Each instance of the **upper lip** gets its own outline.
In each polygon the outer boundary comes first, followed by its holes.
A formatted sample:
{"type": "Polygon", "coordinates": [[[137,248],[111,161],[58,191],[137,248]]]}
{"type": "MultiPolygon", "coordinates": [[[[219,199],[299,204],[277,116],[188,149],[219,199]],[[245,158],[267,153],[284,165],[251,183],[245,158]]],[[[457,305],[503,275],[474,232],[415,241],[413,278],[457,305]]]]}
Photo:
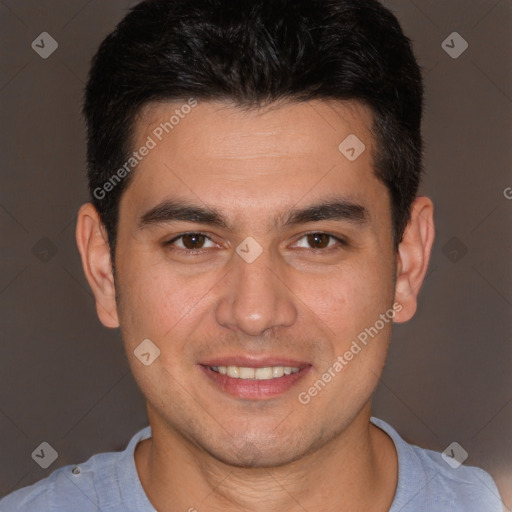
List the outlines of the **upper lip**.
{"type": "Polygon", "coordinates": [[[278,366],[303,368],[311,365],[309,363],[295,359],[283,357],[267,356],[225,356],[212,358],[200,363],[201,365],[213,367],[222,366],[235,366],[252,368],[269,367],[278,366]]]}

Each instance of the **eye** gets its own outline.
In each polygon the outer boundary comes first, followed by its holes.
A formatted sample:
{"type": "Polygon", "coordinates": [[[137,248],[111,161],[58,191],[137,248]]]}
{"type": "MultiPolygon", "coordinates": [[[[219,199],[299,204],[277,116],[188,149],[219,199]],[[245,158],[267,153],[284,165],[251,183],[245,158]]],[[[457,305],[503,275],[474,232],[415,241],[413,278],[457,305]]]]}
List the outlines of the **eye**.
{"type": "Polygon", "coordinates": [[[333,235],[327,233],[317,232],[312,232],[306,234],[298,240],[306,239],[307,243],[311,247],[304,247],[307,248],[311,248],[317,250],[331,249],[336,243],[329,245],[329,240],[336,242],[341,246],[346,246],[348,245],[346,241],[340,238],[333,235]]]}
{"type": "MultiPolygon", "coordinates": [[[[206,233],[200,232],[188,232],[183,233],[164,243],[163,245],[173,251],[179,251],[187,253],[196,253],[200,254],[202,249],[212,248],[216,245],[206,233]],[[206,241],[210,241],[212,245],[209,248],[204,245],[206,241]]],[[[302,236],[299,240],[305,239],[309,247],[302,246],[302,248],[311,249],[317,251],[324,251],[327,249],[332,250],[338,242],[338,249],[349,244],[343,239],[327,233],[317,232],[311,232],[302,236]],[[335,243],[328,244],[331,240],[335,243]]]]}
{"type": "Polygon", "coordinates": [[[205,233],[199,232],[189,232],[187,233],[183,233],[172,239],[164,243],[164,246],[167,247],[175,245],[177,241],[181,239],[181,247],[178,243],[175,247],[170,247],[171,250],[181,250],[185,252],[193,252],[205,248],[204,245],[205,240],[208,240],[215,246],[213,242],[205,233]]]}

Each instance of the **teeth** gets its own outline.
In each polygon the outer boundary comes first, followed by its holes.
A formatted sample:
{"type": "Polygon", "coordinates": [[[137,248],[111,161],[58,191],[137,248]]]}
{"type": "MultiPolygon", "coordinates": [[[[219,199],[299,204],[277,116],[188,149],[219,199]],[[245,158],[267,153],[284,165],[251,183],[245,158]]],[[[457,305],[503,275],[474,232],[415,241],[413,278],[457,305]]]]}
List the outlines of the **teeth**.
{"type": "Polygon", "coordinates": [[[239,367],[239,377],[242,379],[254,379],[255,377],[255,369],[253,368],[243,367],[239,367]]]}
{"type": "Polygon", "coordinates": [[[235,366],[228,366],[227,369],[227,375],[230,377],[234,378],[238,378],[240,377],[239,372],[239,367],[235,366]]]}
{"type": "Polygon", "coordinates": [[[257,368],[255,372],[255,379],[260,380],[265,380],[272,379],[273,377],[273,368],[271,367],[265,367],[261,368],[257,368]]]}
{"type": "Polygon", "coordinates": [[[272,377],[275,378],[282,377],[284,374],[284,367],[280,367],[279,366],[275,367],[272,367],[272,377]]]}
{"type": "Polygon", "coordinates": [[[279,378],[284,375],[288,375],[299,372],[300,368],[296,367],[287,367],[279,366],[255,368],[232,366],[217,366],[209,368],[223,375],[227,375],[233,378],[263,380],[267,380],[275,378],[279,378]]]}

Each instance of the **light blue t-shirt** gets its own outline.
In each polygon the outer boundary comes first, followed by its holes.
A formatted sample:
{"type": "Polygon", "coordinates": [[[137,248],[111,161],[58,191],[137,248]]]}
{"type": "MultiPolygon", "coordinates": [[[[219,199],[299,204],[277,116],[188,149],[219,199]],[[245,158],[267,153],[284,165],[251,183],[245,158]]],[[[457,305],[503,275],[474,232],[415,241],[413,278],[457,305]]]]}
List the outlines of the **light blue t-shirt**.
{"type": "MultiPolygon", "coordinates": [[[[134,435],[124,451],[103,453],[92,456],[87,462],[79,465],[69,465],[57,469],[46,478],[32,485],[18,490],[0,500],[0,512],[155,512],[139,480],[134,460],[134,450],[137,443],[151,436],[151,429],[149,425],[134,435]]],[[[498,489],[490,475],[481,469],[462,465],[453,469],[443,458],[440,453],[406,443],[391,426],[382,420],[372,417],[371,421],[387,433],[394,441],[398,456],[399,471],[397,488],[390,512],[503,512],[503,506],[498,489]]]]}

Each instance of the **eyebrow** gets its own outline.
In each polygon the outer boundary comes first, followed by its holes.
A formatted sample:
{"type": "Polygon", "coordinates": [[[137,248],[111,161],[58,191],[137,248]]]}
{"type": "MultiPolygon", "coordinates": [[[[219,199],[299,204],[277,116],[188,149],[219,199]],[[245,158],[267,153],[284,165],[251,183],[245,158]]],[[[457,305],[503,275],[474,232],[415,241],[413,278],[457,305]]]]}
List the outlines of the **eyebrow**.
{"type": "MultiPolygon", "coordinates": [[[[363,225],[369,223],[369,212],[364,206],[344,198],[336,198],[332,199],[326,199],[301,209],[294,208],[275,217],[272,223],[273,229],[292,226],[311,222],[317,222],[325,220],[345,221],[359,225],[363,225]]],[[[219,210],[213,207],[196,205],[184,200],[176,199],[167,199],[148,210],[139,217],[137,230],[143,230],[152,226],[182,221],[209,225],[230,230],[233,228],[219,210]]]]}

